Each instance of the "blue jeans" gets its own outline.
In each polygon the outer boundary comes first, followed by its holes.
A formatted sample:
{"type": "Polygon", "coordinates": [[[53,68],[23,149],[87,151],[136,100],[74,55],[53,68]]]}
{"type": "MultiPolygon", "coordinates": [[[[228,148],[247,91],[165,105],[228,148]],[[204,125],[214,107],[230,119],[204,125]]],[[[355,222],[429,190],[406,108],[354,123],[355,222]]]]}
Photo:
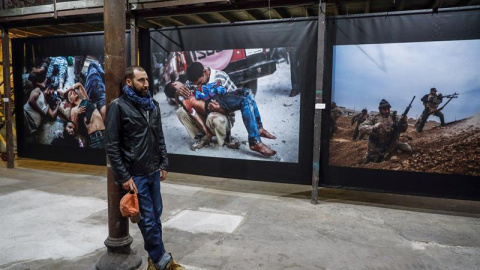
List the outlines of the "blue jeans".
{"type": "Polygon", "coordinates": [[[144,239],[144,248],[148,253],[150,258],[156,263],[166,254],[162,238],[162,233],[161,216],[163,208],[162,199],[160,191],[160,171],[155,171],[157,172],[142,176],[132,176],[138,191],[138,196],[141,215],[141,219],[138,224],[144,239]]]}
{"type": "Polygon", "coordinates": [[[95,61],[90,63],[87,73],[86,78],[85,88],[89,99],[93,101],[97,105],[97,109],[100,110],[106,103],[106,89],[105,84],[102,78],[105,74],[103,68],[95,61]]]}
{"type": "Polygon", "coordinates": [[[256,102],[251,94],[248,94],[248,90],[244,92],[232,93],[228,93],[224,95],[216,95],[209,100],[215,100],[219,103],[223,110],[229,113],[239,110],[241,111],[243,121],[248,133],[248,137],[249,145],[251,146],[261,142],[259,133],[259,129],[262,129],[263,127],[261,119],[256,102]],[[239,93],[243,93],[243,95],[239,95],[239,93]]]}

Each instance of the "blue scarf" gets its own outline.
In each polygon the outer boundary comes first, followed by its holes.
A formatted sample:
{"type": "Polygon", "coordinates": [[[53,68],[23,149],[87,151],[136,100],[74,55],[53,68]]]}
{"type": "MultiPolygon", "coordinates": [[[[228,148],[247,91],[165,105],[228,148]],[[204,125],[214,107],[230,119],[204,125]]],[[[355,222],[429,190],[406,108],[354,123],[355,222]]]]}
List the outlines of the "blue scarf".
{"type": "Polygon", "coordinates": [[[125,85],[123,89],[128,99],[136,105],[140,106],[142,109],[150,111],[155,109],[155,106],[152,98],[150,92],[148,92],[148,96],[147,97],[143,97],[139,96],[136,92],[127,85],[125,85]]]}

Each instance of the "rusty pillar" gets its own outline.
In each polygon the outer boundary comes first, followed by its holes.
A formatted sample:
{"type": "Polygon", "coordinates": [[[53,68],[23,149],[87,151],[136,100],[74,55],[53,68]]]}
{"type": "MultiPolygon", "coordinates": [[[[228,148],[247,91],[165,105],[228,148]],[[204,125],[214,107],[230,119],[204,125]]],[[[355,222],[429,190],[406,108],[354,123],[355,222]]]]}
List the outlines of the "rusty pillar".
{"type": "Polygon", "coordinates": [[[138,30],[136,24],[136,19],[135,15],[132,14],[130,20],[130,49],[131,65],[138,65],[138,53],[137,55],[138,47],[138,30]]]}
{"type": "Polygon", "coordinates": [[[12,102],[11,98],[10,75],[10,64],[9,41],[9,37],[7,28],[3,27],[2,30],[2,46],[3,68],[4,92],[3,102],[4,102],[5,125],[6,129],[6,140],[7,162],[7,168],[14,168],[14,152],[13,150],[14,146],[13,137],[12,114],[12,102]]]}
{"type": "Polygon", "coordinates": [[[320,1],[319,8],[318,22],[317,53],[317,61],[316,84],[315,110],[314,123],[314,137],[313,156],[312,189],[311,200],[312,204],[318,204],[318,195],[320,171],[320,162],[321,140],[321,123],[322,111],[325,107],[325,103],[322,103],[323,93],[324,62],[325,40],[325,27],[326,29],[325,15],[326,5],[320,1]]]}
{"type": "MultiPolygon", "coordinates": [[[[115,183],[113,172],[107,158],[107,181],[108,203],[108,222],[109,234],[105,242],[107,249],[107,253],[100,258],[96,265],[96,269],[101,270],[105,270],[136,269],[140,266],[142,261],[140,256],[131,250],[130,246],[133,240],[129,233],[129,220],[122,217],[119,208],[119,203],[123,194],[121,186],[115,183]]],[[[120,94],[120,87],[124,79],[124,72],[126,68],[126,24],[125,1],[113,0],[105,0],[104,4],[105,66],[106,102],[108,106],[113,99],[117,98],[120,94]]]]}

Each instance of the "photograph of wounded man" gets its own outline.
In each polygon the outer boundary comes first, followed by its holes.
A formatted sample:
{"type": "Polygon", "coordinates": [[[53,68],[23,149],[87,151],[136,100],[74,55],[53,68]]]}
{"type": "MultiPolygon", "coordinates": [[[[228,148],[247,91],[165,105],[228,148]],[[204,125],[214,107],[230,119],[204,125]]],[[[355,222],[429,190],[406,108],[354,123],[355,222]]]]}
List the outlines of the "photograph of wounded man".
{"type": "Polygon", "coordinates": [[[61,147],[105,148],[103,142],[105,131],[104,121],[106,112],[105,91],[103,60],[102,56],[86,55],[82,56],[64,56],[46,57],[39,59],[32,59],[31,63],[30,72],[23,74],[24,104],[24,115],[25,139],[27,143],[50,145],[61,147]]]}

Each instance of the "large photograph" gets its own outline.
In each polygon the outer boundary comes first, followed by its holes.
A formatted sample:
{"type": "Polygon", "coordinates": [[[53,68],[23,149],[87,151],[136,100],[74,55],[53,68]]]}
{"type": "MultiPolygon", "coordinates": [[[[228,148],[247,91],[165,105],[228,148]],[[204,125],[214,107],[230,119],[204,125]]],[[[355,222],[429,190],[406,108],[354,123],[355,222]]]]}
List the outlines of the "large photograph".
{"type": "Polygon", "coordinates": [[[330,104],[330,142],[329,165],[334,166],[403,171],[480,176],[480,40],[469,40],[351,45],[334,46],[332,89],[332,104],[330,104]]]}
{"type": "Polygon", "coordinates": [[[299,66],[296,49],[292,47],[266,48],[243,48],[223,50],[180,51],[168,52],[152,43],[153,96],[160,104],[162,115],[162,122],[168,153],[173,154],[251,160],[298,163],[300,119],[300,88],[298,72],[299,66]]]}
{"type": "Polygon", "coordinates": [[[105,129],[104,121],[106,112],[105,93],[105,75],[102,55],[60,55],[56,56],[28,59],[23,68],[22,80],[23,86],[23,114],[24,140],[28,144],[50,145],[63,148],[69,151],[80,148],[96,148],[103,149],[105,129]]]}

